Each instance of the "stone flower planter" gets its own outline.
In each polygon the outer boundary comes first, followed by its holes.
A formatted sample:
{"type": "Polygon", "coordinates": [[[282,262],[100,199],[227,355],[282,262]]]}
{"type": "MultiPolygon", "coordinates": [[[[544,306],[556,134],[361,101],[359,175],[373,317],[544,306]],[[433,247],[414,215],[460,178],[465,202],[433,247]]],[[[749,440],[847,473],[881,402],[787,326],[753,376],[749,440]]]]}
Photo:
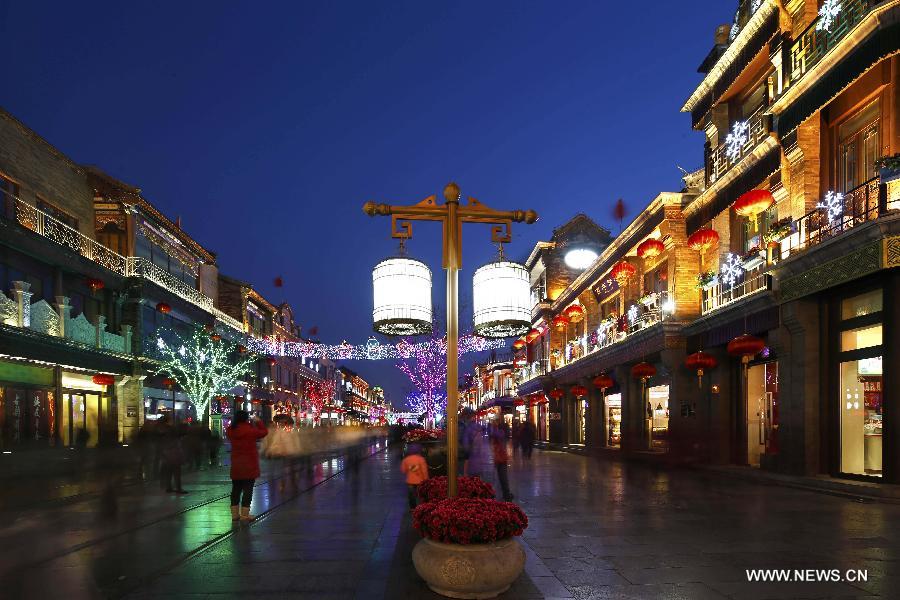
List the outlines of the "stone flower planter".
{"type": "Polygon", "coordinates": [[[445,544],[424,538],[413,548],[412,559],[417,572],[434,592],[444,596],[454,598],[477,599],[493,598],[506,591],[523,570],[526,558],[525,552],[515,539],[509,539],[489,544],[445,544]]]}

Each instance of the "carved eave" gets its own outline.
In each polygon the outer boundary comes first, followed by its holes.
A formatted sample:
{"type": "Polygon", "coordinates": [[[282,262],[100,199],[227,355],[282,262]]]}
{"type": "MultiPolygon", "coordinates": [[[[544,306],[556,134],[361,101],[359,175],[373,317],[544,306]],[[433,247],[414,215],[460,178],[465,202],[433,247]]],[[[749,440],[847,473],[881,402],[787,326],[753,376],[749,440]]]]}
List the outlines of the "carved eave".
{"type": "Polygon", "coordinates": [[[762,27],[770,16],[779,9],[777,0],[764,0],[762,4],[744,26],[729,46],[687,100],[681,109],[682,112],[689,112],[693,110],[704,96],[711,93],[715,85],[741,53],[743,49],[762,27]]]}

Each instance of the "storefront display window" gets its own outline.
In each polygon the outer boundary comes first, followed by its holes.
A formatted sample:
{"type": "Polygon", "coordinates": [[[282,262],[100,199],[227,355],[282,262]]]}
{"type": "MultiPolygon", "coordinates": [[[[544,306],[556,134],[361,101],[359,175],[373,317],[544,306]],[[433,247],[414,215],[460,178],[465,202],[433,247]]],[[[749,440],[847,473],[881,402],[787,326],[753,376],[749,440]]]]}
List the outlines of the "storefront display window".
{"type": "Polygon", "coordinates": [[[883,327],[879,321],[883,302],[881,289],[842,301],[841,309],[842,323],[840,328],[841,356],[839,368],[839,396],[838,403],[840,434],[840,472],[847,474],[881,477],[883,470],[883,372],[882,361],[883,327]]]}
{"type": "Polygon", "coordinates": [[[669,403],[669,385],[650,387],[648,390],[648,417],[650,421],[651,429],[651,450],[665,451],[668,447],[669,403]]]}
{"type": "Polygon", "coordinates": [[[607,395],[605,399],[606,423],[606,446],[617,448],[621,446],[621,393],[607,395]]]}
{"type": "Polygon", "coordinates": [[[882,472],[882,365],[881,356],[855,361],[841,363],[841,391],[842,395],[841,418],[841,471],[845,473],[881,476],[882,472]]]}

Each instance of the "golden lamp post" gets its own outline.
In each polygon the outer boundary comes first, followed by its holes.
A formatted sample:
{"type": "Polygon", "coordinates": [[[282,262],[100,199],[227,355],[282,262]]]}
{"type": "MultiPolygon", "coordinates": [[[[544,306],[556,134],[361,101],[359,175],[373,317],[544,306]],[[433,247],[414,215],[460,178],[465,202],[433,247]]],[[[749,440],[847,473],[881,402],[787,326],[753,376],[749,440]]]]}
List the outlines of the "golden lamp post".
{"type": "MultiPolygon", "coordinates": [[[[511,222],[534,223],[538,217],[534,211],[496,211],[470,197],[465,205],[460,205],[460,187],[454,183],[449,183],[443,190],[444,204],[437,203],[434,194],[411,206],[398,206],[368,202],[363,207],[364,212],[371,216],[391,216],[391,236],[402,241],[412,237],[411,221],[433,221],[442,223],[443,239],[443,267],[446,272],[447,316],[447,397],[446,420],[448,486],[448,497],[455,497],[457,493],[458,425],[458,340],[459,333],[458,294],[458,274],[461,267],[462,245],[462,223],[491,224],[491,241],[500,244],[511,241],[511,222]]],[[[523,326],[520,314],[514,321],[490,321],[479,331],[476,317],[476,333],[488,337],[505,337],[518,334],[523,326]]],[[[493,264],[502,266],[509,265],[518,272],[527,273],[522,266],[504,261],[501,254],[500,261],[493,264]]],[[[503,280],[497,279],[493,285],[503,285],[503,280]]],[[[428,285],[430,290],[430,273],[428,273],[428,285]]],[[[531,322],[525,322],[526,329],[531,322]]]]}

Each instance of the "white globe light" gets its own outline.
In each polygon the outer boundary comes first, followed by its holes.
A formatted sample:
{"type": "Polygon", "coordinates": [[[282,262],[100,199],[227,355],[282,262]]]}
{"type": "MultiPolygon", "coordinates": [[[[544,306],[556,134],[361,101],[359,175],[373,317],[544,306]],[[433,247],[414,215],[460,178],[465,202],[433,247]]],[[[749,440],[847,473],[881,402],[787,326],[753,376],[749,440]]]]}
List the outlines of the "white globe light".
{"type": "Polygon", "coordinates": [[[373,313],[374,330],[382,334],[396,336],[418,335],[430,333],[432,329],[432,308],[431,297],[432,275],[429,267],[420,261],[404,257],[385,259],[373,269],[374,308],[373,313]]]}
{"type": "Polygon", "coordinates": [[[567,252],[564,258],[566,265],[573,269],[582,270],[586,269],[597,259],[598,255],[595,251],[584,248],[576,248],[567,252]]]}
{"type": "Polygon", "coordinates": [[[477,335],[492,338],[499,338],[515,336],[523,334],[529,329],[531,316],[530,297],[530,280],[528,271],[520,264],[503,260],[483,265],[473,275],[473,286],[474,330],[477,335]]]}

